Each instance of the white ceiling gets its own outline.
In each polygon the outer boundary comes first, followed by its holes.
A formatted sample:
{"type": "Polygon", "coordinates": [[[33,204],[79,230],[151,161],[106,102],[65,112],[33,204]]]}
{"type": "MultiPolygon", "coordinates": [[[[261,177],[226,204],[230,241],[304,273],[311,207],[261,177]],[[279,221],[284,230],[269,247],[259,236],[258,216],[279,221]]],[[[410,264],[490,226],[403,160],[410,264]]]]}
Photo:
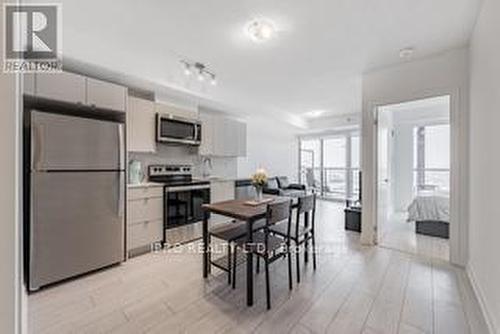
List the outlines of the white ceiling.
{"type": "Polygon", "coordinates": [[[66,58],[104,67],[113,71],[150,81],[160,86],[167,86],[196,95],[237,112],[300,116],[310,110],[324,109],[329,112],[321,116],[359,112],[361,104],[361,74],[366,70],[400,62],[399,50],[410,45],[417,50],[413,57],[417,58],[466,44],[474,23],[480,0],[283,0],[279,1],[259,0],[163,0],[131,1],[63,0],[63,50],[66,58]],[[201,87],[185,78],[178,62],[184,58],[205,63],[218,75],[219,86],[214,87],[201,87]],[[260,16],[273,20],[279,32],[276,38],[264,44],[255,44],[244,35],[243,26],[251,19],[260,16]]]}

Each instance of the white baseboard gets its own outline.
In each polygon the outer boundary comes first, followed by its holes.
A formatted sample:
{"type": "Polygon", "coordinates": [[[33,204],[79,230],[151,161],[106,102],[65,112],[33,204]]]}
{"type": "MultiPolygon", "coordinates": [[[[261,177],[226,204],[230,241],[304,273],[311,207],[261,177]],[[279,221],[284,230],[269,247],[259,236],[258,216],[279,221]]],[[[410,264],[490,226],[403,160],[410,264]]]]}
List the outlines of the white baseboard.
{"type": "Polygon", "coordinates": [[[466,273],[475,294],[484,317],[490,334],[499,334],[500,332],[498,330],[499,328],[495,322],[495,320],[492,316],[487,307],[484,297],[484,293],[477,280],[472,265],[469,263],[466,267],[466,273]]]}

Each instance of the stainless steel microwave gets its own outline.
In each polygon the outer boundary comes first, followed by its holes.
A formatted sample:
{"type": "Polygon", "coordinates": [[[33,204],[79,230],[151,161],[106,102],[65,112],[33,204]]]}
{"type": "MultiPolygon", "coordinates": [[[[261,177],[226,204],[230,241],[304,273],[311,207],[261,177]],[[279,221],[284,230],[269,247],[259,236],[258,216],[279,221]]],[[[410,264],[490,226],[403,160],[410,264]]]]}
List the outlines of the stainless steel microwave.
{"type": "Polygon", "coordinates": [[[163,143],[173,143],[191,145],[201,145],[201,122],[196,120],[184,118],[168,114],[157,113],[156,118],[156,124],[157,128],[156,137],[157,141],[163,143]]]}

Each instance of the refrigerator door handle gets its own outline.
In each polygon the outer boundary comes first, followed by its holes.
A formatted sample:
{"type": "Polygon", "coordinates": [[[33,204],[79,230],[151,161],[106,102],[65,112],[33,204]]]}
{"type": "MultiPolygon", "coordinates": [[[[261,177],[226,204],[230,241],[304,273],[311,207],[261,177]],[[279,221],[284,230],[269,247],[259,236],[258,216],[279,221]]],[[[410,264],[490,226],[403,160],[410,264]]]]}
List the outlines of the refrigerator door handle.
{"type": "Polygon", "coordinates": [[[44,162],[43,153],[43,127],[41,124],[33,125],[33,131],[32,135],[33,137],[31,142],[32,144],[32,168],[39,171],[43,168],[43,160],[44,162]]]}
{"type": "Polygon", "coordinates": [[[124,170],[125,168],[125,146],[123,129],[123,125],[121,124],[118,125],[118,130],[119,152],[119,168],[120,170],[124,170]]]}
{"type": "MultiPolygon", "coordinates": [[[[125,191],[124,184],[125,186],[124,174],[125,172],[120,172],[118,179],[119,184],[118,187],[118,195],[117,206],[118,204],[117,212],[118,216],[122,218],[124,215],[124,199],[125,191]]],[[[119,170],[124,171],[125,169],[125,147],[123,129],[123,125],[119,124],[117,128],[118,139],[119,143],[119,170]]]]}

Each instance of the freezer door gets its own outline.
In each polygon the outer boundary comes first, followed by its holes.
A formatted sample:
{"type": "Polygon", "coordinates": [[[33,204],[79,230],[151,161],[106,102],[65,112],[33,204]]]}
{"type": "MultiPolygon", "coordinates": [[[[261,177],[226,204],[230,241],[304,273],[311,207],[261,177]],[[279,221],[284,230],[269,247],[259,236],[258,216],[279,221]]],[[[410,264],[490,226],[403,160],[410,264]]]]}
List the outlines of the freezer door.
{"type": "Polygon", "coordinates": [[[124,257],[124,203],[125,189],[124,172],[44,172],[32,174],[32,180],[30,232],[30,289],[35,290],[47,284],[123,261],[124,257]]]}
{"type": "Polygon", "coordinates": [[[114,122],[62,115],[36,111],[31,111],[31,168],[37,170],[124,170],[124,141],[123,124],[114,122]]]}

